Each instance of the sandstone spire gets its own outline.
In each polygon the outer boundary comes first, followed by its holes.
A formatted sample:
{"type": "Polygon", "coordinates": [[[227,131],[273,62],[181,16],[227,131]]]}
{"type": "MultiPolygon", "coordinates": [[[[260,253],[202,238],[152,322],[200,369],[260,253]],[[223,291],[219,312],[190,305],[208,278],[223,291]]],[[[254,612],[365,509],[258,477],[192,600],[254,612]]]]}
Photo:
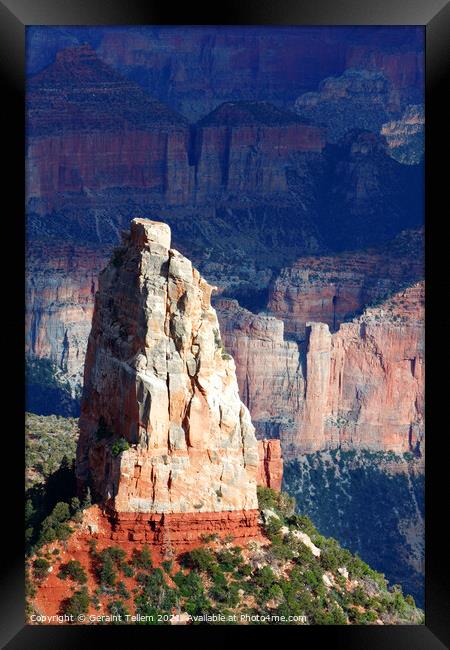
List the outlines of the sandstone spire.
{"type": "Polygon", "coordinates": [[[257,509],[256,480],[258,468],[258,447],[248,410],[240,401],[233,359],[224,352],[216,314],[210,303],[212,288],[184,256],[170,247],[171,231],[166,224],[145,219],[133,219],[131,228],[100,277],[86,359],[77,461],[77,476],[81,487],[89,485],[95,499],[113,513],[200,513],[252,510],[257,509]]]}

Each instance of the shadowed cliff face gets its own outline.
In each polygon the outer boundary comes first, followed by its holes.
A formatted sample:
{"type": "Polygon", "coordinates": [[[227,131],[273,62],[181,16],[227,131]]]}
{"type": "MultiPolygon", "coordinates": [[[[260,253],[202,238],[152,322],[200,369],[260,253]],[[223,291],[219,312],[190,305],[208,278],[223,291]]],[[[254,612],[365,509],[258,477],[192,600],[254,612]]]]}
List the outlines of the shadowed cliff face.
{"type": "MultiPolygon", "coordinates": [[[[245,242],[245,235],[252,236],[252,222],[264,222],[264,232],[257,232],[257,242],[267,256],[277,257],[280,224],[286,241],[293,247],[294,257],[321,249],[324,243],[341,248],[368,245],[390,237],[402,228],[420,221],[419,170],[406,168],[392,161],[382,142],[372,136],[381,129],[372,119],[352,125],[375,133],[346,132],[344,141],[337,140],[334,147],[324,148],[332,122],[303,119],[286,107],[251,99],[219,102],[210,114],[206,106],[201,119],[192,124],[164,103],[143,91],[141,87],[112,68],[88,46],[60,51],[51,64],[27,80],[27,201],[29,232],[33,239],[50,235],[57,239],[69,237],[74,243],[117,243],[120,231],[136,213],[163,215],[173,228],[175,240],[193,251],[200,243],[204,250],[214,246],[216,260],[223,251],[220,241],[229,237],[227,227],[236,214],[248,227],[232,236],[234,248],[242,248],[247,257],[253,258],[252,250],[245,242]],[[190,233],[183,221],[197,221],[200,232],[190,233]],[[344,228],[344,240],[335,239],[344,228]],[[288,223],[291,227],[290,238],[286,237],[288,223]]],[[[370,92],[360,91],[359,102],[368,102],[370,92]]]]}
{"type": "Polygon", "coordinates": [[[165,224],[134,218],[130,234],[101,275],[87,351],[80,422],[80,438],[77,453],[77,476],[81,483],[91,484],[96,498],[119,512],[216,512],[226,510],[251,510],[256,508],[256,476],[259,459],[257,443],[248,411],[239,398],[233,359],[221,349],[219,326],[215,312],[210,305],[211,287],[181,254],[170,248],[170,228],[165,224]]]}
{"type": "Polygon", "coordinates": [[[147,26],[140,27],[88,28],[64,27],[48,29],[29,28],[28,68],[33,74],[49,64],[57,51],[88,42],[108,64],[134,80],[151,95],[170,104],[194,121],[224,101],[249,100],[268,100],[284,106],[302,93],[315,90],[323,78],[340,75],[347,67],[382,72],[401,93],[410,93],[423,78],[423,29],[415,27],[391,28],[338,27],[333,28],[315,27],[232,27],[216,26],[182,27],[147,26]]]}

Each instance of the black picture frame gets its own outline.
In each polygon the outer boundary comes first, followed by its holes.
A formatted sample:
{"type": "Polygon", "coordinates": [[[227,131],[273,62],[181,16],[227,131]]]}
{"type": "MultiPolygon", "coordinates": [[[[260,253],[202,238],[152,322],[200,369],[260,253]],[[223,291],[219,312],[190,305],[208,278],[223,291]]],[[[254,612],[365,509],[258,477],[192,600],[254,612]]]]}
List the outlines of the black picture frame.
{"type": "Polygon", "coordinates": [[[445,121],[444,75],[448,67],[448,36],[450,32],[450,9],[446,0],[347,0],[336,2],[332,0],[296,1],[235,0],[215,6],[198,6],[190,2],[177,9],[169,2],[101,0],[0,0],[0,63],[5,113],[2,123],[4,129],[3,152],[7,165],[3,196],[10,194],[9,208],[4,208],[2,224],[3,262],[9,251],[13,264],[4,265],[3,277],[6,300],[2,321],[7,327],[3,346],[9,357],[3,365],[5,408],[10,424],[4,427],[0,466],[3,475],[8,477],[2,496],[3,542],[7,543],[3,555],[4,570],[0,610],[2,646],[11,650],[90,647],[106,642],[106,634],[113,639],[113,646],[166,642],[192,643],[198,637],[209,637],[209,643],[227,646],[238,636],[241,643],[252,643],[262,633],[266,643],[283,643],[284,633],[299,635],[296,644],[330,643],[332,648],[367,648],[436,650],[448,647],[450,602],[448,577],[449,547],[445,524],[448,517],[445,497],[448,484],[448,428],[446,424],[447,383],[439,371],[449,367],[445,360],[446,340],[450,331],[449,322],[443,314],[448,291],[445,240],[439,236],[440,225],[445,215],[445,202],[439,203],[439,190],[445,189],[444,170],[437,161],[444,148],[445,121]],[[146,626],[30,626],[24,624],[23,486],[24,450],[23,428],[24,396],[23,328],[24,264],[24,130],[25,28],[30,25],[63,25],[171,24],[192,25],[424,25],[426,36],[426,330],[427,366],[426,407],[427,421],[426,522],[426,593],[424,626],[301,627],[297,628],[239,626],[216,628],[194,627],[152,628],[151,634],[146,626]]]}

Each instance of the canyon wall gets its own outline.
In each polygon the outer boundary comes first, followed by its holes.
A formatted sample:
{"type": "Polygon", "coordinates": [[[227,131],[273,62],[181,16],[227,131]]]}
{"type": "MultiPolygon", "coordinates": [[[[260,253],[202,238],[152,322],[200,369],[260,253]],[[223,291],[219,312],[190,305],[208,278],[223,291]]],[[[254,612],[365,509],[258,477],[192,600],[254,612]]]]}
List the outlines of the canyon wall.
{"type": "Polygon", "coordinates": [[[304,329],[306,337],[301,342],[283,341],[283,323],[265,315],[256,316],[225,301],[219,306],[224,344],[236,360],[238,381],[244,402],[248,405],[260,437],[275,436],[280,438],[285,459],[294,458],[302,453],[335,447],[422,453],[424,428],[424,286],[422,281],[396,293],[376,307],[367,308],[360,317],[342,324],[335,333],[331,334],[327,323],[307,322],[304,329]]]}
{"type": "Polygon", "coordinates": [[[325,28],[303,28],[300,37],[298,29],[285,27],[275,31],[267,28],[241,26],[239,30],[225,27],[189,27],[181,33],[169,28],[146,28],[140,32],[118,29],[105,33],[98,50],[100,57],[125,74],[130,74],[151,94],[171,103],[192,120],[198,119],[225,100],[268,100],[282,105],[296,96],[301,89],[308,90],[325,76],[338,73],[345,67],[345,47],[343,43],[337,43],[332,31],[325,28]],[[284,46],[280,48],[280,33],[284,46]]]}
{"type": "MultiPolygon", "coordinates": [[[[335,444],[342,438],[345,444],[400,444],[393,433],[384,436],[365,430],[336,432],[332,425],[321,426],[306,394],[316,394],[319,404],[332,367],[316,377],[312,369],[328,356],[328,347],[340,327],[364,309],[422,278],[422,241],[408,249],[353,251],[337,256],[330,252],[387,240],[421,216],[420,165],[402,165],[386,152],[408,143],[402,137],[420,118],[407,111],[401,120],[384,124],[389,147],[373,130],[373,113],[381,117],[392,98],[392,83],[402,89],[401,106],[412,80],[421,76],[408,65],[403,79],[388,59],[370,60],[369,71],[344,72],[346,65],[360,65],[357,58],[324,65],[321,78],[331,74],[315,96],[304,97],[303,108],[334,101],[370,105],[363,131],[348,134],[336,145],[326,145],[331,123],[317,125],[281,106],[270,104],[257,95],[227,96],[207,108],[212,111],[194,124],[165,104],[169,97],[152,97],[126,75],[138,59],[155,61],[162,53],[152,53],[143,45],[119,55],[132,58],[124,68],[106,57],[108,38],[121,42],[122,35],[110,34],[100,49],[101,57],[88,45],[64,50],[48,66],[28,79],[27,144],[27,203],[29,234],[27,250],[27,353],[36,358],[51,359],[75,391],[80,381],[98,276],[110,251],[133,216],[162,213],[171,226],[177,247],[191,255],[207,279],[219,285],[219,292],[236,298],[255,312],[267,306],[271,315],[255,315],[226,300],[217,305],[225,345],[236,358],[236,372],[242,398],[250,409],[260,437],[276,435],[287,441],[301,437],[307,446],[335,444]]],[[[218,53],[214,66],[237,45],[228,35],[223,42],[204,41],[205,51],[218,53]]],[[[188,69],[177,68],[170,85],[193,83],[188,69]]],[[[378,343],[389,347],[394,332],[378,343]]],[[[313,88],[319,80],[311,78],[303,89],[313,88]]],[[[300,71],[304,82],[308,75],[307,65],[300,71]]],[[[271,73],[274,89],[277,83],[274,68],[271,73]]],[[[330,407],[325,401],[320,408],[327,413],[330,407]]]]}
{"type": "Polygon", "coordinates": [[[256,482],[259,459],[257,443],[248,410],[240,401],[233,360],[220,349],[220,332],[216,314],[210,303],[212,288],[182,255],[170,247],[171,229],[165,224],[142,219],[133,219],[131,232],[100,277],[86,359],[77,456],[77,476],[81,487],[89,485],[96,499],[115,512],[196,513],[249,510],[257,509],[256,482]]]}
{"type": "Polygon", "coordinates": [[[398,453],[417,452],[421,449],[424,427],[424,297],[423,284],[419,283],[396,294],[377,308],[368,308],[362,316],[349,323],[343,323],[335,334],[331,335],[326,324],[318,323],[307,324],[306,361],[306,389],[304,407],[298,430],[284,438],[284,455],[294,455],[299,451],[314,451],[328,447],[361,448],[372,450],[391,450],[398,453]]]}
{"type": "Polygon", "coordinates": [[[60,244],[56,247],[50,244],[37,243],[29,248],[26,264],[26,352],[36,358],[50,359],[62,372],[73,388],[79,388],[81,384],[87,341],[89,335],[94,305],[94,297],[98,287],[98,277],[107,260],[107,251],[104,247],[90,248],[68,244],[60,244]]]}
{"type": "Polygon", "coordinates": [[[243,26],[239,28],[220,26],[193,26],[175,29],[167,26],[117,27],[113,29],[95,30],[30,30],[29,38],[28,67],[34,73],[46,66],[58,50],[89,42],[101,58],[115,69],[135,80],[147,92],[161,101],[168,102],[194,122],[223,101],[253,100],[277,102],[282,107],[288,107],[299,94],[316,89],[319,82],[326,77],[339,76],[346,68],[362,68],[380,71],[403,93],[410,92],[412,87],[423,79],[423,30],[419,27],[405,27],[399,30],[382,27],[361,28],[291,27],[287,26],[267,27],[243,26]]]}
{"type": "Polygon", "coordinates": [[[293,113],[279,109],[266,102],[229,102],[222,105],[200,121],[196,130],[195,150],[196,168],[196,178],[200,180],[197,188],[197,197],[207,198],[208,194],[222,189],[231,192],[255,193],[262,195],[287,191],[288,187],[285,169],[295,152],[321,152],[325,144],[324,129],[303,122],[293,113]]]}
{"type": "Polygon", "coordinates": [[[58,53],[54,62],[27,81],[27,199],[41,199],[47,211],[53,207],[57,198],[63,194],[82,193],[109,188],[140,188],[155,194],[169,203],[187,201],[190,185],[190,170],[188,162],[189,127],[185,118],[147,95],[136,85],[124,78],[99,59],[90,47],[68,48],[58,53]]]}
{"type": "Polygon", "coordinates": [[[165,205],[181,205],[207,199],[212,191],[242,191],[268,194],[287,190],[287,184],[284,167],[293,153],[299,151],[320,152],[325,144],[323,128],[303,123],[295,113],[280,109],[264,102],[245,102],[225,103],[195,125],[189,125],[186,118],[147,94],[136,84],[123,77],[99,58],[91,47],[84,46],[60,51],[52,64],[29,79],[27,86],[27,199],[40,203],[40,210],[50,210],[60,205],[62,197],[75,193],[87,194],[104,190],[143,190],[156,202],[164,201],[165,205]]]}
{"type": "Polygon", "coordinates": [[[424,272],[423,249],[423,229],[404,232],[387,245],[368,250],[345,252],[339,255],[327,256],[303,257],[293,265],[282,270],[270,287],[268,308],[273,315],[283,320],[285,332],[300,340],[305,338],[306,325],[308,321],[326,323],[332,331],[336,331],[343,322],[360,313],[368,305],[380,302],[398,289],[412,284],[423,277],[424,272]]]}
{"type": "MultiPolygon", "coordinates": [[[[416,289],[397,290],[401,320],[383,306],[389,293],[420,276],[422,271],[421,255],[412,252],[422,242],[420,233],[410,233],[398,239],[389,256],[376,251],[349,256],[307,258],[282,272],[274,285],[270,300],[271,314],[255,314],[239,306],[236,300],[218,297],[215,302],[225,354],[229,352],[236,361],[236,374],[241,398],[249,409],[259,438],[281,437],[285,455],[294,454],[299,448],[311,449],[339,445],[361,448],[407,450],[414,449],[423,432],[423,315],[416,289]],[[354,312],[363,312],[363,320],[350,321],[354,312]],[[379,305],[364,313],[368,301],[379,305]]],[[[54,250],[33,248],[38,260],[29,259],[29,264],[40,265],[40,271],[31,274],[27,286],[27,340],[29,352],[36,357],[50,358],[60,367],[75,389],[80,384],[98,274],[106,261],[106,254],[67,246],[56,256],[54,250]]]]}
{"type": "Polygon", "coordinates": [[[381,133],[386,139],[391,156],[395,159],[405,164],[418,164],[423,155],[424,149],[425,127],[425,113],[423,104],[415,104],[413,105],[408,105],[400,118],[395,120],[391,120],[382,125],[381,133]]]}
{"type": "Polygon", "coordinates": [[[241,397],[250,411],[259,436],[279,436],[284,427],[293,426],[295,414],[301,409],[305,387],[305,382],[301,366],[299,345],[295,342],[284,340],[284,322],[270,315],[257,315],[239,306],[238,301],[220,298],[215,303],[225,347],[232,355],[236,362],[236,371],[241,397]]]}

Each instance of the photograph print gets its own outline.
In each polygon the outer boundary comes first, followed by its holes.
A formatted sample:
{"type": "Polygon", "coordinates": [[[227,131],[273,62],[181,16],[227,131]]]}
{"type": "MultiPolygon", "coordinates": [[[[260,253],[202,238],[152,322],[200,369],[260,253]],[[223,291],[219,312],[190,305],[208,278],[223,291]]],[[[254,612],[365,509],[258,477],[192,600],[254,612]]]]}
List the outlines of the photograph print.
{"type": "Polygon", "coordinates": [[[27,26],[26,34],[26,620],[33,625],[424,625],[424,28],[407,26],[147,26],[27,26]]]}

